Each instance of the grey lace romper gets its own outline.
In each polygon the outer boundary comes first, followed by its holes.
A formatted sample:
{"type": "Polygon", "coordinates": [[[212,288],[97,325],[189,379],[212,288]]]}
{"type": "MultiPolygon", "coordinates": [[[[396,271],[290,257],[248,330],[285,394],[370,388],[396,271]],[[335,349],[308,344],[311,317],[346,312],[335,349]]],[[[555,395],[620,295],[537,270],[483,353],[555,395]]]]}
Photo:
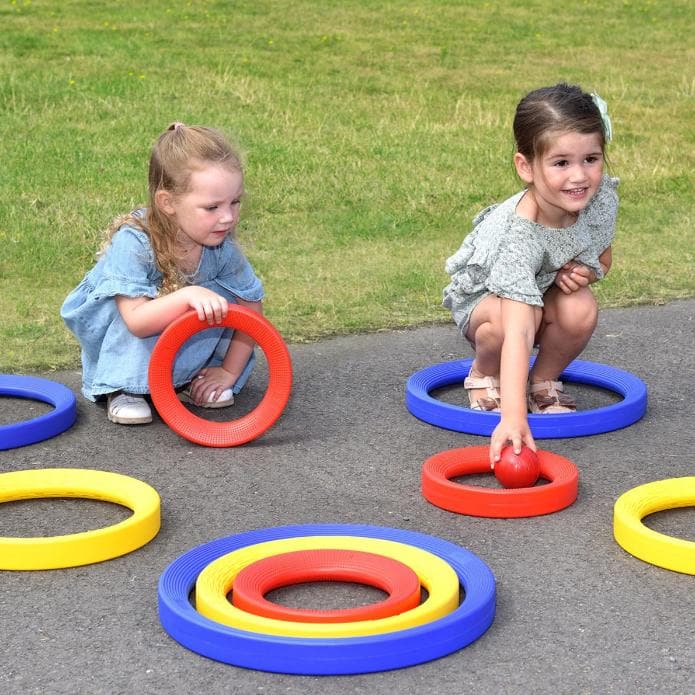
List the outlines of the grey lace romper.
{"type": "Polygon", "coordinates": [[[559,229],[547,227],[517,215],[516,208],[525,191],[521,191],[504,202],[484,209],[473,220],[473,229],[464,240],[458,251],[446,261],[445,270],[452,279],[443,292],[443,305],[451,310],[453,318],[461,333],[465,335],[473,308],[487,295],[493,294],[535,306],[543,307],[543,295],[553,283],[558,270],[568,261],[575,260],[593,269],[600,280],[603,276],[598,257],[612,242],[614,236],[618,205],[617,187],[619,183],[618,179],[604,175],[599,189],[585,209],[580,212],[576,222],[569,227],[559,229]]]}

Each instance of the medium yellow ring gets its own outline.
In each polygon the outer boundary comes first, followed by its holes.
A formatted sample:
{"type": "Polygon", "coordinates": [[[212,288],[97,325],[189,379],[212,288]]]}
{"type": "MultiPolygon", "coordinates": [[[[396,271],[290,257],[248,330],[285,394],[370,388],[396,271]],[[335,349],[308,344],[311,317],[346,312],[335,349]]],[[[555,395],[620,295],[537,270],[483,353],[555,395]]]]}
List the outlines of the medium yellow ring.
{"type": "Polygon", "coordinates": [[[614,505],[614,537],[618,544],[629,553],[642,560],[654,565],[678,572],[695,575],[695,542],[679,539],[654,531],[643,524],[642,519],[650,514],[668,509],[695,505],[695,477],[680,477],[653,482],[636,487],[620,496],[614,505]]]}
{"type": "Polygon", "coordinates": [[[286,636],[326,638],[337,637],[354,637],[391,632],[425,624],[444,616],[456,609],[459,604],[459,582],[457,574],[449,564],[439,557],[418,547],[389,540],[349,536],[306,536],[264,542],[242,548],[222,556],[205,567],[197,578],[195,594],[197,611],[207,618],[231,627],[258,633],[286,636]],[[429,595],[425,601],[415,608],[397,615],[375,620],[338,623],[305,623],[279,620],[255,615],[238,609],[228,601],[227,596],[239,571],[254,562],[280,553],[313,549],[342,549],[369,552],[398,560],[411,568],[418,576],[429,595]]]}
{"type": "Polygon", "coordinates": [[[116,503],[132,510],[133,515],[115,525],[90,531],[60,536],[19,538],[13,537],[0,537],[0,570],[40,570],[73,567],[108,560],[130,552],[146,544],[156,535],[160,527],[160,499],[158,493],[146,483],[124,475],[102,471],[75,469],[34,469],[0,474],[0,503],[27,499],[63,497],[92,499],[116,503]]]}

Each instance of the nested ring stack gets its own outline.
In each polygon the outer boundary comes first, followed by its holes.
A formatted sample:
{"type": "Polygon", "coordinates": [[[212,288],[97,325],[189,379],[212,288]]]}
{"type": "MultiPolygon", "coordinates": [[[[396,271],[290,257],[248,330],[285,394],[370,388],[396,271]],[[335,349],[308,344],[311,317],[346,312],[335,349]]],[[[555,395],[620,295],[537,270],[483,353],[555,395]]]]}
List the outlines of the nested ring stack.
{"type": "Polygon", "coordinates": [[[213,659],[238,666],[272,672],[309,675],[350,674],[390,670],[435,659],[462,648],[479,638],[491,626],[495,612],[495,579],[489,567],[473,553],[455,544],[421,533],[392,528],[361,525],[299,525],[257,530],[221,538],[200,546],[179,557],[164,570],[159,583],[159,616],[164,628],[172,638],[193,651],[213,659]],[[267,609],[263,592],[302,581],[347,579],[377,586],[391,595],[385,601],[372,605],[381,615],[354,615],[319,615],[300,609],[286,616],[267,609]],[[246,594],[255,598],[255,605],[240,604],[234,596],[237,579],[246,594]],[[411,596],[398,607],[384,607],[397,592],[411,596]],[[411,572],[418,580],[416,601],[412,601],[411,572]]]}

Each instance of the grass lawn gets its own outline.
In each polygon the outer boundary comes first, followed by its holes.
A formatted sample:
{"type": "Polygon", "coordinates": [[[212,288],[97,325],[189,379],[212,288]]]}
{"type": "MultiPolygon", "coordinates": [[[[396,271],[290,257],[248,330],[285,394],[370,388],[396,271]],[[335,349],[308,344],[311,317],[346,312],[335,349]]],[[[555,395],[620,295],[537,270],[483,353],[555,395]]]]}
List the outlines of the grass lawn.
{"type": "Polygon", "coordinates": [[[660,302],[695,295],[695,224],[693,206],[695,60],[692,38],[695,27],[690,0],[604,0],[560,4],[547,0],[500,2],[418,0],[168,1],[102,3],[85,0],[1,0],[0,9],[0,371],[13,373],[78,366],[80,350],[58,316],[60,302],[91,266],[101,233],[113,217],[144,201],[148,152],[156,136],[173,120],[217,126],[239,142],[245,154],[248,192],[238,238],[267,289],[266,313],[288,341],[314,340],[328,335],[451,321],[440,305],[444,259],[457,249],[477,210],[520,189],[513,173],[511,121],[517,100],[531,88],[566,80],[600,93],[609,103],[616,137],[609,150],[612,172],[621,178],[621,207],[612,273],[597,289],[602,306],[660,302]]]}

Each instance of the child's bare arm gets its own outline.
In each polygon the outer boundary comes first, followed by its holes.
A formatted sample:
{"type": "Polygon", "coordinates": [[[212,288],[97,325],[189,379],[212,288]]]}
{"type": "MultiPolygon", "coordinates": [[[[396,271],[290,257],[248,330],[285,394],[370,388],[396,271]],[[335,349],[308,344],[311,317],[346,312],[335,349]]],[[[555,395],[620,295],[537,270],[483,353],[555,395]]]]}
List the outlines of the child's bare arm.
{"type": "MultiPolygon", "coordinates": [[[[255,341],[251,337],[244,333],[235,331],[227,353],[222,366],[225,370],[235,376],[235,381],[240,375],[246,365],[255,345],[255,341]]],[[[261,301],[253,302],[237,299],[239,305],[246,307],[260,314],[264,313],[261,301]]]]}
{"type": "MultiPolygon", "coordinates": [[[[224,359],[222,365],[218,367],[208,367],[199,371],[196,379],[191,382],[191,398],[197,403],[204,403],[209,401],[211,396],[216,401],[225,389],[230,388],[235,384],[241,375],[250,357],[256,342],[246,334],[239,331],[235,331],[224,359]]],[[[263,314],[262,302],[250,302],[237,298],[237,303],[261,314],[263,314]]]]}
{"type": "Polygon", "coordinates": [[[116,305],[129,331],[138,337],[147,337],[160,333],[174,320],[190,309],[195,309],[200,320],[206,320],[211,325],[219,324],[228,312],[228,303],[225,298],[210,290],[199,286],[188,286],[158,298],[115,296],[116,305]]]}
{"type": "Polygon", "coordinates": [[[499,460],[502,448],[510,441],[516,453],[520,452],[522,443],[535,451],[535,445],[527,420],[526,386],[529,368],[529,359],[537,327],[537,315],[541,312],[534,307],[517,301],[502,299],[502,320],[504,331],[500,368],[501,418],[500,422],[492,433],[490,451],[490,460],[492,465],[499,460]]]}
{"type": "Polygon", "coordinates": [[[612,247],[608,246],[599,256],[599,262],[603,271],[605,277],[608,273],[612,264],[612,247]]]}

